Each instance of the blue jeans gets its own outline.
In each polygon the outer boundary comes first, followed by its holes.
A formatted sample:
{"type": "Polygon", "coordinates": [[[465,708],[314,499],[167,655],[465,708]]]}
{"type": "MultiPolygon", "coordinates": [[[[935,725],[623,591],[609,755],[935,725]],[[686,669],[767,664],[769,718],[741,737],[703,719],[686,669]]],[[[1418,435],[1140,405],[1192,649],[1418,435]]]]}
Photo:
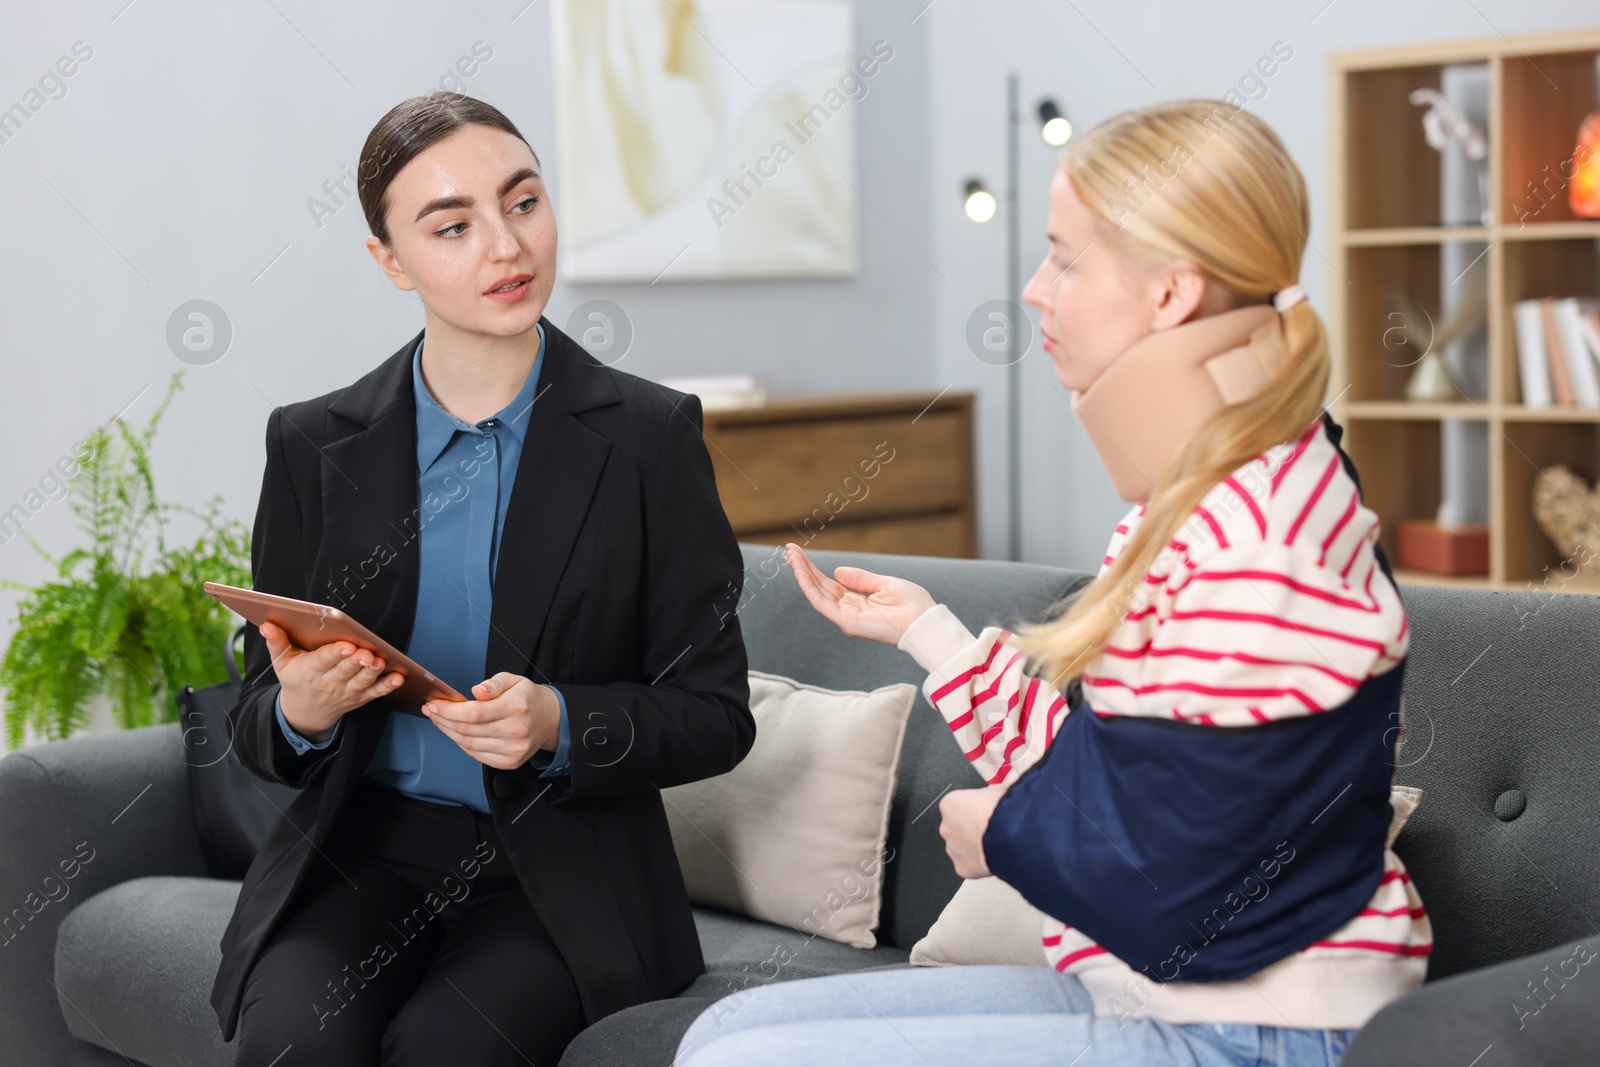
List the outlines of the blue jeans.
{"type": "Polygon", "coordinates": [[[976,965],[955,967],[894,968],[777,982],[721,997],[697,1017],[679,1044],[675,1067],[720,1067],[756,1064],[773,1067],[853,1062],[910,1067],[966,1067],[997,1062],[1013,1067],[1168,1067],[1337,1067],[1356,1031],[1303,1029],[1241,1024],[1184,1024],[1093,1016],[1092,1000],[1077,978],[1038,965],[976,965]]]}

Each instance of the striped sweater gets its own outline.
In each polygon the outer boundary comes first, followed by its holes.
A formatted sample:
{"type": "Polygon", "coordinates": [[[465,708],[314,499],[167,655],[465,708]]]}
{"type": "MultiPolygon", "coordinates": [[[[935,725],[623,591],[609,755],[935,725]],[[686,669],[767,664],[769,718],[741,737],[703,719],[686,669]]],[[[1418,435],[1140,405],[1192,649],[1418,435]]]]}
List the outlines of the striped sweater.
{"type": "MultiPolygon", "coordinates": [[[[1409,648],[1408,622],[1397,591],[1376,561],[1379,518],[1364,505],[1320,419],[1301,436],[1242,466],[1205,496],[1130,597],[1120,629],[1083,675],[1080,713],[1171,718],[1217,729],[1314,714],[1346,702],[1365,679],[1394,669],[1409,648]]],[[[1308,1028],[1358,1028],[1379,1008],[1422,982],[1431,945],[1430,922],[1401,860],[1386,847],[1382,880],[1364,910],[1335,933],[1241,981],[1154,983],[1066,924],[1049,918],[1042,936],[1046,959],[1057,971],[1076,975],[1095,1000],[1097,1014],[1157,1018],[1172,1022],[1236,1022],[1308,1028]]],[[[1060,691],[1029,673],[1009,631],[992,625],[974,637],[943,604],[919,616],[898,643],[930,673],[922,689],[975,767],[990,784],[1010,782],[1040,758],[1070,710],[1060,691]]],[[[1099,572],[1104,575],[1145,515],[1140,501],[1116,529],[1099,572]]]]}

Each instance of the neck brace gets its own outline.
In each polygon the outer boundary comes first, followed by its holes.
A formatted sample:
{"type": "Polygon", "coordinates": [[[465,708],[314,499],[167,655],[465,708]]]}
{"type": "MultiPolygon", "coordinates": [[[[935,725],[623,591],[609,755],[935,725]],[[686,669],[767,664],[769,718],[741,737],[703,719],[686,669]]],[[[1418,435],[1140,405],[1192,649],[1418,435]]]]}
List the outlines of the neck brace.
{"type": "Polygon", "coordinates": [[[1205,420],[1221,407],[1251,398],[1264,389],[1283,361],[1285,349],[1280,316],[1270,303],[1243,307],[1186,322],[1176,327],[1153,332],[1128,347],[1086,389],[1073,393],[1072,406],[1123,500],[1131,502],[1146,500],[1167,466],[1205,420]]]}

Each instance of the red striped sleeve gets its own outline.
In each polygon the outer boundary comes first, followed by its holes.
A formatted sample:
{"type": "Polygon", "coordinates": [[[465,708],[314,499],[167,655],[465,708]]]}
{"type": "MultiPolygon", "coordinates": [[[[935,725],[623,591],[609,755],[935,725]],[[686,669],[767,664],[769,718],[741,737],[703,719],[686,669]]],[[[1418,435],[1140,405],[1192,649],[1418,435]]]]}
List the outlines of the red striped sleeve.
{"type": "Polygon", "coordinates": [[[1229,476],[1223,483],[1237,493],[1243,500],[1257,526],[1260,535],[1264,537],[1267,531],[1267,520],[1255,498],[1241,485],[1235,477],[1229,476]]]}
{"type": "Polygon", "coordinates": [[[1323,425],[1319,417],[1301,436],[1297,441],[1291,453],[1275,473],[1271,483],[1273,492],[1276,493],[1281,484],[1322,428],[1323,425]]]}
{"type": "Polygon", "coordinates": [[[1068,953],[1054,962],[1054,970],[1063,971],[1078,960],[1107,953],[1106,949],[1097,945],[1093,945],[1068,953]]]}
{"type": "Polygon", "coordinates": [[[1229,548],[1229,542],[1222,526],[1218,521],[1211,510],[1201,505],[1196,508],[1196,512],[1205,523],[1221,548],[1229,548]]]}
{"type": "Polygon", "coordinates": [[[931,698],[936,705],[942,697],[967,683],[974,677],[988,670],[994,659],[1004,645],[1003,640],[995,639],[986,659],[980,664],[963,671],[944,686],[935,691],[931,698]]]}
{"type": "Polygon", "coordinates": [[[1333,528],[1322,542],[1318,561],[1320,565],[1326,563],[1328,551],[1348,522],[1351,517],[1355,515],[1359,502],[1358,494],[1352,492],[1345,510],[1333,528]]]}
{"type": "Polygon", "coordinates": [[[1334,453],[1329,459],[1313,491],[1301,506],[1299,513],[1284,537],[1284,544],[1293,544],[1301,529],[1332,481],[1335,474],[1342,469],[1342,462],[1338,454],[1334,453]]]}
{"type": "Polygon", "coordinates": [[[1041,757],[1058,729],[1061,716],[1069,710],[1064,695],[1042,678],[1025,673],[1026,657],[1011,641],[1014,634],[992,625],[974,640],[968,653],[975,659],[982,654],[983,660],[956,672],[950,681],[924,692],[943,716],[966,757],[989,783],[1000,783],[1028,768],[1041,757]]]}

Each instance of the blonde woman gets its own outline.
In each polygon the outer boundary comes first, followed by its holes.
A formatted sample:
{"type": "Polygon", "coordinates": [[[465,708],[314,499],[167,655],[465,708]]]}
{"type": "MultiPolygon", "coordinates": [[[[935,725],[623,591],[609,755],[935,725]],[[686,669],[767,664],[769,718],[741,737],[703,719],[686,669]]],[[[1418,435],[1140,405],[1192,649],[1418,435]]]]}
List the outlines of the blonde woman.
{"type": "Polygon", "coordinates": [[[1050,188],[1049,251],[1024,293],[1040,312],[1045,351],[1130,512],[1113,533],[1099,575],[1051,622],[973,633],[919,585],[851,567],[825,577],[795,544],[787,557],[809,602],[848,635],[897,644],[929,672],[923,690],[988,786],[950,791],[939,803],[947,850],[963,878],[1000,877],[1049,916],[1042,942],[1048,966],[993,966],[879,971],[771,984],[702,1013],[679,1045],[681,1067],[835,1062],[847,1055],[872,1064],[1034,1064],[1337,1065],[1355,1031],[1382,1006],[1423,982],[1432,935],[1420,898],[1389,844],[1395,726],[1409,636],[1405,611],[1378,545],[1378,526],[1323,414],[1330,364],[1323,325],[1297,283],[1310,220],[1304,178],[1274,133],[1258,118],[1217,101],[1178,101],[1113,116],[1068,149],[1050,188]]]}

